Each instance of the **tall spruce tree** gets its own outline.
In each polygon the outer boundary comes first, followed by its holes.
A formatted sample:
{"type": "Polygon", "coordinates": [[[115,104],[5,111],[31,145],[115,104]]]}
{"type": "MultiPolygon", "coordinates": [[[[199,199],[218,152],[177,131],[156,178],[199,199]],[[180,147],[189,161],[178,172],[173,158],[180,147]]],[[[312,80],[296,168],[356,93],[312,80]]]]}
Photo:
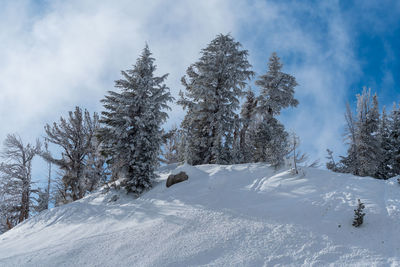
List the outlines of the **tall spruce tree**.
{"type": "Polygon", "coordinates": [[[280,114],[281,110],[288,107],[296,107],[299,101],[294,98],[294,88],[298,85],[295,79],[292,75],[285,73],[281,71],[283,66],[279,58],[276,53],[273,53],[269,59],[267,74],[263,75],[256,81],[256,85],[260,87],[260,94],[257,100],[257,113],[259,117],[259,122],[257,126],[257,131],[255,143],[256,156],[255,161],[265,161],[277,167],[284,162],[284,156],[289,152],[288,147],[288,133],[284,130],[284,126],[274,117],[280,114]]]}
{"type": "Polygon", "coordinates": [[[182,123],[182,128],[184,129],[187,143],[186,161],[192,165],[212,163],[227,163],[230,161],[233,138],[235,116],[235,112],[239,106],[239,97],[243,95],[243,89],[246,85],[246,81],[252,77],[253,73],[250,69],[251,67],[247,59],[248,55],[247,50],[242,50],[240,43],[235,41],[229,34],[227,35],[220,34],[204,49],[201,50],[201,56],[199,60],[188,68],[186,74],[182,79],[182,83],[186,89],[186,93],[180,92],[181,99],[177,102],[185,109],[187,109],[187,113],[182,123]]]}
{"type": "Polygon", "coordinates": [[[168,115],[164,110],[169,108],[167,104],[172,98],[169,92],[169,88],[164,84],[167,74],[159,77],[154,75],[156,68],[154,64],[154,60],[147,44],[132,70],[122,71],[123,78],[115,82],[115,87],[121,90],[118,92],[109,91],[109,94],[102,101],[106,110],[102,112],[101,122],[103,125],[99,132],[99,137],[102,143],[102,149],[112,170],[114,178],[123,178],[123,182],[127,191],[139,194],[150,188],[155,177],[155,169],[158,163],[158,156],[160,152],[160,147],[162,143],[162,135],[161,124],[167,119],[168,115]]]}

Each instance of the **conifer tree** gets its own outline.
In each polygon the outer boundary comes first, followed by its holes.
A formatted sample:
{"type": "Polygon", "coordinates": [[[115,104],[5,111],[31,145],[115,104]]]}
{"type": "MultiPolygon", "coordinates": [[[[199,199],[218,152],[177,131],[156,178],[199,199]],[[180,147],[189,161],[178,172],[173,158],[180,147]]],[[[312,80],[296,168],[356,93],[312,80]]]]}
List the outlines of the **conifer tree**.
{"type": "Polygon", "coordinates": [[[357,126],[356,121],[350,107],[349,102],[346,105],[346,111],[345,115],[346,123],[346,128],[345,139],[349,147],[347,152],[348,156],[342,156],[338,166],[336,166],[336,171],[341,172],[347,173],[351,173],[355,175],[359,175],[359,166],[357,146],[357,126]]]}
{"type": "Polygon", "coordinates": [[[281,71],[283,66],[278,56],[273,52],[269,60],[267,73],[259,78],[256,83],[260,88],[260,95],[257,100],[257,113],[259,117],[259,122],[257,126],[255,143],[256,147],[256,161],[266,161],[277,167],[283,163],[285,155],[289,152],[287,147],[288,139],[288,134],[284,129],[283,125],[278,122],[275,116],[280,114],[281,110],[288,107],[296,107],[299,101],[294,98],[294,89],[297,83],[294,77],[281,71]]]}
{"type": "Polygon", "coordinates": [[[392,149],[390,137],[390,123],[387,116],[385,107],[383,107],[382,114],[380,120],[379,129],[379,133],[381,153],[381,159],[379,163],[377,168],[376,177],[382,179],[386,179],[396,175],[392,171],[391,165],[392,163],[392,149]]]}
{"type": "Polygon", "coordinates": [[[298,85],[295,79],[292,75],[281,72],[283,65],[280,61],[280,59],[274,51],[269,59],[268,68],[268,72],[264,75],[260,76],[259,80],[256,81],[256,85],[257,85],[261,88],[260,93],[258,100],[258,107],[259,113],[266,115],[273,116],[279,115],[283,108],[292,107],[296,107],[299,101],[294,98],[294,88],[298,85]]]}
{"type": "Polygon", "coordinates": [[[231,163],[234,164],[240,163],[243,161],[243,157],[242,152],[240,149],[240,126],[241,122],[238,115],[235,115],[234,126],[233,140],[232,155],[231,163]]]}
{"type": "Polygon", "coordinates": [[[99,126],[98,116],[95,112],[92,118],[86,108],[83,112],[81,108],[76,107],[74,112],[70,111],[67,119],[61,117],[59,123],[53,123],[52,127],[48,124],[45,126],[46,140],[62,148],[62,153],[61,158],[56,158],[48,153],[42,153],[42,157],[46,160],[58,166],[62,171],[63,175],[61,180],[58,184],[58,198],[63,204],[80,199],[89,191],[93,190],[90,185],[94,182],[90,178],[95,178],[88,175],[89,169],[91,169],[93,163],[88,161],[90,153],[92,152],[96,132],[99,126]]]}
{"type": "Polygon", "coordinates": [[[4,225],[0,228],[6,229],[10,229],[19,223],[27,219],[30,215],[33,199],[33,194],[35,191],[32,187],[32,161],[35,156],[40,153],[41,144],[38,140],[34,146],[30,144],[25,145],[17,134],[8,134],[4,143],[4,148],[1,154],[1,158],[5,161],[0,164],[0,198],[2,201],[0,204],[0,215],[4,217],[0,221],[4,225]]]}
{"type": "Polygon", "coordinates": [[[391,119],[388,120],[385,109],[383,109],[382,116],[380,115],[377,94],[371,96],[371,90],[364,88],[361,94],[357,94],[357,112],[355,117],[351,112],[349,104],[347,104],[345,117],[347,122],[346,137],[349,147],[346,156],[341,156],[341,161],[337,164],[333,164],[332,160],[327,165],[329,169],[338,172],[350,173],[361,176],[371,176],[377,178],[386,179],[395,173],[393,157],[393,140],[395,140],[392,129],[395,119],[396,111],[392,112],[391,119]]]}
{"type": "Polygon", "coordinates": [[[121,90],[117,92],[110,91],[108,95],[102,101],[106,110],[102,112],[101,122],[103,125],[99,132],[99,137],[102,143],[102,151],[107,158],[107,162],[111,167],[114,178],[123,178],[123,182],[127,191],[139,194],[150,188],[155,177],[155,169],[158,163],[158,158],[162,141],[162,135],[161,124],[167,119],[168,115],[164,110],[169,108],[167,104],[172,98],[167,87],[164,82],[168,74],[159,77],[154,75],[156,68],[155,63],[147,44],[132,70],[122,71],[123,78],[115,82],[115,87],[121,90]]]}
{"type": "Polygon", "coordinates": [[[390,133],[389,137],[390,141],[389,148],[390,161],[390,165],[392,168],[392,176],[399,175],[400,173],[400,107],[394,103],[393,108],[393,109],[390,115],[389,129],[390,133]]]}
{"type": "Polygon", "coordinates": [[[178,163],[176,162],[184,161],[180,155],[180,149],[181,149],[180,145],[182,141],[183,136],[182,135],[182,130],[178,129],[176,125],[174,125],[171,130],[166,133],[163,137],[163,144],[164,142],[163,151],[163,155],[164,159],[163,161],[167,164],[178,163]]]}
{"type": "Polygon", "coordinates": [[[204,49],[202,49],[200,59],[188,68],[186,74],[182,79],[182,83],[186,89],[186,93],[180,92],[181,99],[177,102],[188,111],[181,125],[185,132],[187,147],[187,162],[192,165],[212,163],[226,163],[231,153],[233,139],[232,137],[234,129],[235,111],[239,106],[239,99],[242,95],[246,82],[254,73],[250,70],[251,66],[247,59],[248,54],[247,50],[241,50],[241,44],[237,42],[229,35],[220,34],[204,49]]]}
{"type": "Polygon", "coordinates": [[[357,95],[357,122],[356,145],[359,167],[359,176],[375,176],[380,160],[380,149],[378,136],[379,124],[379,115],[378,102],[376,94],[371,98],[371,93],[365,87],[361,95],[357,95]]]}
{"type": "Polygon", "coordinates": [[[254,160],[254,153],[253,155],[254,149],[250,140],[250,136],[254,135],[253,130],[255,125],[254,121],[256,113],[257,100],[252,90],[249,89],[246,94],[246,99],[242,106],[241,113],[240,112],[242,126],[240,130],[240,151],[242,163],[253,162],[254,160]]]}

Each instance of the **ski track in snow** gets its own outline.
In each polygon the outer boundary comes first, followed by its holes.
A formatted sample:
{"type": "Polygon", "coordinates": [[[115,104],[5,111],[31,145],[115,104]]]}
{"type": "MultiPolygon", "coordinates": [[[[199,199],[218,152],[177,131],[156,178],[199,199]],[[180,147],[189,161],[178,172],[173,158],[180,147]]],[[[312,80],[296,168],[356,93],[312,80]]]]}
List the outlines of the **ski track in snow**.
{"type": "Polygon", "coordinates": [[[331,266],[400,266],[400,202],[399,193],[400,187],[394,179],[386,181],[335,173],[306,167],[303,174],[293,175],[287,170],[276,171],[263,164],[238,164],[240,165],[165,166],[161,168],[159,182],[151,191],[136,199],[113,190],[107,193],[97,192],[79,201],[43,212],[0,236],[0,266],[331,266]],[[361,228],[351,226],[358,198],[365,203],[365,220],[361,228]],[[188,173],[190,179],[167,189],[164,184],[168,174],[183,171],[188,173]],[[115,203],[109,200],[116,194],[120,197],[115,203]]]}

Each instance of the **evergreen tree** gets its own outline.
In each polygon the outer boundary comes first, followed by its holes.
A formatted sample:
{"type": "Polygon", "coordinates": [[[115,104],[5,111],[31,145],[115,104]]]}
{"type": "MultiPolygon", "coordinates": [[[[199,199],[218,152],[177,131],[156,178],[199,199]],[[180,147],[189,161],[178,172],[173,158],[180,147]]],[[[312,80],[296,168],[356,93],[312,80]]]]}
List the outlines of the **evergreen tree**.
{"type": "Polygon", "coordinates": [[[376,174],[380,160],[380,144],[378,136],[379,124],[379,115],[378,102],[376,94],[371,98],[371,93],[365,87],[361,95],[357,95],[357,122],[356,145],[359,167],[359,176],[373,176],[376,174]]]}
{"type": "Polygon", "coordinates": [[[170,164],[179,162],[184,161],[184,157],[180,156],[180,145],[182,141],[183,136],[182,135],[182,131],[175,126],[177,125],[174,125],[170,131],[166,133],[163,137],[163,141],[164,145],[163,154],[164,160],[163,160],[166,164],[170,164]]]}
{"type": "MultiPolygon", "coordinates": [[[[48,170],[47,183],[47,187],[43,189],[39,188],[38,191],[38,195],[37,206],[35,210],[38,212],[40,212],[49,208],[50,198],[50,192],[52,179],[51,178],[52,163],[49,160],[47,163],[48,170]]],[[[48,143],[46,140],[44,143],[44,149],[43,153],[50,155],[50,152],[48,147],[48,143]]]]}
{"type": "Polygon", "coordinates": [[[247,59],[248,54],[247,50],[241,50],[241,44],[237,42],[229,35],[220,34],[204,49],[202,49],[200,59],[188,68],[186,74],[182,79],[182,83],[186,89],[186,94],[180,92],[181,99],[177,102],[188,111],[182,123],[182,127],[185,131],[187,146],[187,162],[192,165],[212,163],[226,163],[230,155],[232,147],[235,115],[235,111],[239,106],[239,97],[243,95],[243,90],[247,81],[254,73],[248,69],[252,68],[247,59]]]}
{"type": "Polygon", "coordinates": [[[399,175],[400,173],[400,107],[394,103],[393,108],[393,109],[390,115],[389,129],[390,133],[389,138],[390,142],[389,147],[390,145],[389,151],[390,159],[389,163],[392,169],[392,173],[391,174],[392,176],[399,175]]]}
{"type": "Polygon", "coordinates": [[[240,149],[240,126],[241,122],[238,115],[235,115],[234,126],[233,140],[232,155],[231,163],[234,164],[241,163],[243,160],[243,156],[240,149]]]}
{"type": "Polygon", "coordinates": [[[361,202],[359,198],[358,200],[358,205],[357,209],[354,210],[354,219],[352,224],[354,227],[358,227],[362,225],[365,214],[363,211],[363,210],[365,207],[364,203],[361,202]]]}
{"type": "Polygon", "coordinates": [[[392,171],[391,165],[392,163],[392,149],[390,135],[390,126],[385,107],[383,107],[379,128],[379,133],[381,153],[381,159],[378,165],[376,175],[377,178],[386,179],[396,175],[392,171]]]}
{"type": "Polygon", "coordinates": [[[280,59],[274,51],[271,56],[269,60],[268,67],[268,72],[260,77],[255,83],[261,88],[260,93],[258,100],[258,106],[257,108],[260,114],[263,114],[263,116],[274,116],[279,115],[281,110],[288,107],[296,107],[299,101],[294,98],[294,88],[298,85],[294,77],[281,71],[283,65],[280,61],[280,59]]]}
{"type": "Polygon", "coordinates": [[[392,129],[395,124],[396,111],[392,112],[391,119],[388,120],[385,109],[383,109],[382,116],[380,115],[377,94],[371,96],[371,90],[364,88],[362,94],[357,94],[357,113],[354,117],[347,103],[345,116],[347,124],[345,136],[348,142],[349,148],[346,156],[341,156],[341,161],[337,164],[332,164],[332,160],[327,165],[332,170],[338,172],[351,173],[355,175],[366,176],[370,176],[382,179],[386,179],[394,174],[394,169],[395,161],[393,161],[393,140],[395,140],[392,129]]]}
{"type": "Polygon", "coordinates": [[[94,136],[99,126],[98,116],[95,112],[92,118],[87,110],[82,111],[79,107],[76,107],[74,112],[70,111],[67,120],[61,117],[59,123],[53,123],[53,127],[48,124],[44,127],[47,135],[46,140],[61,147],[63,151],[60,159],[56,159],[49,153],[42,153],[42,157],[49,162],[57,165],[63,172],[62,181],[58,183],[58,188],[59,194],[62,198],[62,203],[66,203],[80,199],[85,196],[85,193],[94,189],[90,186],[93,182],[88,174],[89,169],[91,169],[93,163],[88,161],[88,158],[93,149],[94,136]]]}
{"type": "Polygon", "coordinates": [[[326,168],[329,170],[336,172],[339,172],[337,166],[337,165],[334,159],[333,155],[333,151],[332,151],[329,149],[327,149],[328,156],[326,157],[328,161],[326,164],[326,168]]]}
{"type": "Polygon", "coordinates": [[[25,220],[29,217],[33,200],[32,177],[32,161],[35,156],[40,153],[40,143],[37,139],[36,145],[34,146],[30,144],[24,145],[24,144],[19,136],[14,134],[9,134],[4,142],[4,148],[1,154],[4,162],[0,164],[0,198],[2,201],[0,204],[0,214],[3,218],[1,220],[3,230],[5,229],[10,229],[19,223],[25,220]]]}
{"type": "Polygon", "coordinates": [[[253,131],[254,129],[254,121],[256,113],[257,100],[253,92],[249,89],[246,94],[246,99],[242,106],[241,113],[240,112],[241,118],[242,126],[240,130],[240,152],[242,161],[240,162],[245,163],[252,162],[254,159],[254,153],[253,155],[254,149],[251,143],[250,136],[254,135],[253,131]]]}
{"type": "Polygon", "coordinates": [[[281,71],[283,66],[280,62],[280,58],[273,52],[269,60],[267,73],[259,78],[255,83],[261,88],[260,95],[257,100],[257,105],[256,109],[259,117],[259,123],[256,127],[255,145],[256,157],[255,161],[265,161],[277,167],[284,163],[284,157],[288,152],[288,135],[283,126],[274,116],[279,115],[283,108],[298,106],[298,101],[294,97],[294,89],[297,83],[294,77],[281,71]]]}
{"type": "Polygon", "coordinates": [[[346,111],[345,115],[346,123],[346,128],[345,139],[349,147],[347,152],[348,156],[342,156],[338,166],[336,167],[336,171],[341,172],[347,173],[351,173],[355,175],[359,175],[359,166],[357,146],[357,125],[350,107],[349,102],[346,105],[346,111]]]}
{"type": "Polygon", "coordinates": [[[102,112],[101,122],[105,126],[99,130],[99,137],[102,143],[102,151],[107,158],[107,162],[111,167],[114,178],[122,178],[128,192],[133,192],[139,194],[150,188],[155,177],[154,171],[158,163],[158,156],[160,152],[160,147],[162,143],[162,135],[161,124],[165,121],[168,116],[164,110],[169,108],[167,104],[172,98],[169,92],[169,88],[164,84],[167,74],[160,77],[154,76],[156,67],[147,44],[132,70],[122,71],[123,79],[115,81],[115,87],[121,90],[117,92],[110,91],[108,95],[102,101],[106,110],[102,112]]]}

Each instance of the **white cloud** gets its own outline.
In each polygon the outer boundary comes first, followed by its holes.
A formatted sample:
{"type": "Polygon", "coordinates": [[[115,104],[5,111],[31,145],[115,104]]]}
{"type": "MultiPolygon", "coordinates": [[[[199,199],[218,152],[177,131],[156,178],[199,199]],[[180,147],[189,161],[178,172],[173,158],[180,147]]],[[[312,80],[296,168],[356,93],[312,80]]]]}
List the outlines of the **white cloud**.
{"type": "MultiPolygon", "coordinates": [[[[77,104],[95,111],[101,110],[100,100],[108,90],[113,90],[113,80],[120,78],[120,70],[129,68],[135,61],[147,40],[156,60],[159,74],[171,73],[167,82],[175,97],[181,88],[180,79],[187,67],[199,57],[199,53],[216,34],[230,32],[249,50],[252,63],[259,74],[265,71],[266,62],[271,52],[276,50],[286,63],[285,70],[295,75],[300,85],[296,94],[301,102],[299,108],[287,112],[284,116],[287,127],[295,129],[303,140],[304,148],[315,156],[322,156],[326,147],[341,150],[341,134],[344,100],[349,77],[354,74],[355,64],[346,26],[341,20],[338,3],[313,5],[273,3],[264,1],[241,2],[224,0],[218,1],[108,1],[80,0],[64,1],[51,1],[41,12],[37,13],[38,7],[29,1],[9,2],[0,12],[0,74],[1,80],[0,115],[2,119],[0,133],[2,140],[8,132],[18,132],[31,140],[43,134],[43,124],[54,122],[77,104]],[[316,20],[324,25],[316,25],[306,20],[316,20]]],[[[183,116],[181,109],[174,104],[169,123],[178,122],[183,116]]]]}

